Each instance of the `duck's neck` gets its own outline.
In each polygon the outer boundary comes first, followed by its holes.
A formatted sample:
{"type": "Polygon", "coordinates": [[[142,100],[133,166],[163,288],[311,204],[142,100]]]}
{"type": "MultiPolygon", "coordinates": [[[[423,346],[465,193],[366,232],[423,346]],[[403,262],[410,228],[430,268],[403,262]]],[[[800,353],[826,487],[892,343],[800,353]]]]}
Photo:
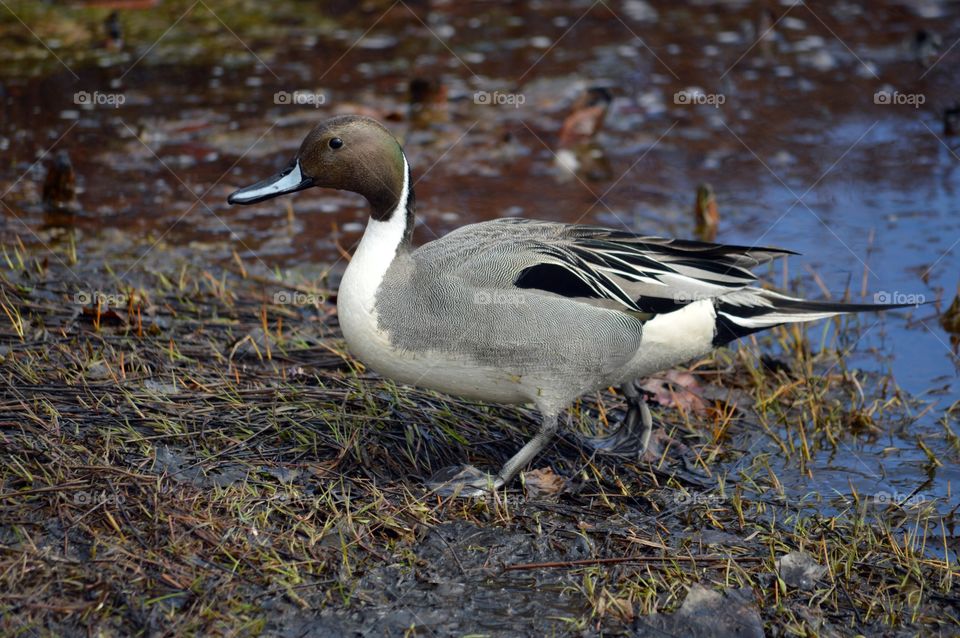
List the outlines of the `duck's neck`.
{"type": "Polygon", "coordinates": [[[385,197],[380,199],[367,197],[371,205],[371,216],[361,241],[348,266],[341,285],[341,297],[344,292],[360,298],[368,310],[372,307],[376,291],[388,269],[396,259],[407,256],[410,251],[412,234],[415,221],[415,198],[407,162],[403,156],[403,181],[398,195],[395,188],[388,207],[385,197]]]}
{"type": "Polygon", "coordinates": [[[368,197],[371,207],[370,219],[353,260],[365,256],[369,253],[379,255],[390,260],[400,251],[409,250],[415,219],[415,197],[411,183],[409,166],[405,157],[401,154],[403,164],[402,173],[402,182],[398,190],[395,185],[385,184],[381,192],[368,197]]]}

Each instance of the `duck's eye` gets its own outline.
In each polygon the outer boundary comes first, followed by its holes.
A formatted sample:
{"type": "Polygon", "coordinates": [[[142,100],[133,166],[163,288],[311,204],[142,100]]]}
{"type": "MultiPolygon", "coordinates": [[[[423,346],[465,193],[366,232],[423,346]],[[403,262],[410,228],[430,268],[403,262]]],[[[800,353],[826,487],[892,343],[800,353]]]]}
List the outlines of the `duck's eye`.
{"type": "Polygon", "coordinates": [[[343,143],[342,139],[338,137],[334,137],[329,140],[329,144],[330,148],[334,149],[338,149],[342,147],[343,143]]]}

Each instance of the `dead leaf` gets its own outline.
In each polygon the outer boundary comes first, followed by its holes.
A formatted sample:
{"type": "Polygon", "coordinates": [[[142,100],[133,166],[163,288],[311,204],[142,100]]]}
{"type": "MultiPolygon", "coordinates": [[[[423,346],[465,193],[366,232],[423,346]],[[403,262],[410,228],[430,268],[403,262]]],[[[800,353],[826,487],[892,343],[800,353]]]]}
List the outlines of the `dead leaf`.
{"type": "Polygon", "coordinates": [[[561,492],[565,483],[565,479],[554,472],[549,468],[531,470],[524,474],[524,484],[528,497],[549,496],[555,496],[561,492]]]}
{"type": "Polygon", "coordinates": [[[677,408],[692,414],[702,414],[706,412],[707,404],[701,396],[702,390],[696,378],[688,372],[676,370],[669,370],[661,375],[649,378],[641,385],[641,389],[648,393],[652,394],[655,401],[662,406],[677,408]]]}

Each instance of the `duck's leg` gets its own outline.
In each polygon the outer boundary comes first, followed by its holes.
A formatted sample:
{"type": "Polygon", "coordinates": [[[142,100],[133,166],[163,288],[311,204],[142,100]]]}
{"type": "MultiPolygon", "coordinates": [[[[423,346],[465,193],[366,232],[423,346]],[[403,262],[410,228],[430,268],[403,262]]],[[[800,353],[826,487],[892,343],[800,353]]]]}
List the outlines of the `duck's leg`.
{"type": "Polygon", "coordinates": [[[539,453],[555,437],[558,427],[558,415],[555,413],[543,414],[540,428],[536,435],[505,463],[498,476],[501,480],[501,485],[508,482],[539,453]]]}
{"type": "Polygon", "coordinates": [[[526,466],[552,439],[557,432],[558,422],[557,413],[544,413],[540,428],[536,435],[505,463],[503,467],[497,475],[486,474],[472,466],[443,470],[432,478],[428,483],[434,492],[444,496],[457,496],[472,497],[486,495],[510,482],[522,468],[526,466]]]}
{"type": "Polygon", "coordinates": [[[624,420],[614,433],[604,437],[585,437],[585,442],[592,448],[602,453],[623,456],[640,457],[645,453],[648,447],[653,427],[652,417],[644,396],[638,387],[636,381],[628,381],[621,386],[621,391],[627,400],[628,410],[624,420]]]}

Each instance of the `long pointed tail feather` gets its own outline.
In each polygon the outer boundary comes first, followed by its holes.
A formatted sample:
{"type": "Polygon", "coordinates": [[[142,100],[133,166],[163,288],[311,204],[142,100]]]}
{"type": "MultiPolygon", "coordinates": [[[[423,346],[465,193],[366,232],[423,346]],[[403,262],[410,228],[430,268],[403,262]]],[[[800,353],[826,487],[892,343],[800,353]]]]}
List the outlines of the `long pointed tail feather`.
{"type": "Polygon", "coordinates": [[[874,312],[906,307],[912,307],[916,304],[870,304],[827,302],[804,300],[757,288],[748,288],[716,298],[714,302],[717,315],[717,327],[713,345],[723,345],[744,336],[782,324],[813,321],[843,314],[858,312],[874,312]]]}

